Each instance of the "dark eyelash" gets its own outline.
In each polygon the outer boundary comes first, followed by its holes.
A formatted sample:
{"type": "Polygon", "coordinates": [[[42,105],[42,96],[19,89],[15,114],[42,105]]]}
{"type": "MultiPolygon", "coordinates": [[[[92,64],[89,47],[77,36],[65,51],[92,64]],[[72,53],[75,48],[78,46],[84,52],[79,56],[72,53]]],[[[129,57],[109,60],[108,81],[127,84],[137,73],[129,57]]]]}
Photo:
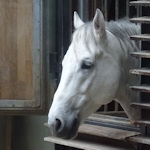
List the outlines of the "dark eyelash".
{"type": "Polygon", "coordinates": [[[84,69],[91,69],[93,65],[93,63],[89,60],[84,60],[82,63],[81,68],[84,69]]]}

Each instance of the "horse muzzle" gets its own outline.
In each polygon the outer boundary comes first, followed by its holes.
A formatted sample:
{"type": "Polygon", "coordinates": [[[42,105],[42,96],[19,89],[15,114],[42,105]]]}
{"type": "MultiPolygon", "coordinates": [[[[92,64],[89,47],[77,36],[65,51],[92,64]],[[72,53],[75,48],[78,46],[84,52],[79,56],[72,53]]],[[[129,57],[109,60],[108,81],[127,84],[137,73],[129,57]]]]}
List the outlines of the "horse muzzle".
{"type": "Polygon", "coordinates": [[[64,118],[62,117],[53,117],[51,118],[50,116],[48,122],[52,135],[58,137],[65,139],[72,139],[76,137],[77,136],[77,132],[79,127],[79,117],[78,119],[77,115],[73,115],[73,116],[68,115],[68,116],[64,118]]]}

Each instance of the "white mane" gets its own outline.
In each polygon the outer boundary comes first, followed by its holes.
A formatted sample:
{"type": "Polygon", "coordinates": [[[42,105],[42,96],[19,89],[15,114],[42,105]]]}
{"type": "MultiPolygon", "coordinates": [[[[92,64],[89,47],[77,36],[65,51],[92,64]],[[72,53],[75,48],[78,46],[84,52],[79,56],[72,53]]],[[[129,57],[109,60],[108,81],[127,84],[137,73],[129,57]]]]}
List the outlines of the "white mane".
{"type": "MultiPolygon", "coordinates": [[[[124,18],[116,21],[111,20],[110,22],[105,22],[105,26],[107,31],[111,32],[117,38],[121,40],[125,43],[127,47],[132,47],[137,49],[134,50],[138,50],[137,46],[139,46],[135,42],[130,40],[130,36],[132,35],[136,35],[140,34],[140,26],[130,22],[128,18],[124,18]]],[[[75,42],[78,42],[81,38],[85,44],[88,45],[89,41],[90,43],[89,39],[94,41],[95,39],[94,33],[91,31],[93,31],[93,27],[92,22],[89,22],[83,25],[77,30],[73,33],[73,38],[75,42]]]]}

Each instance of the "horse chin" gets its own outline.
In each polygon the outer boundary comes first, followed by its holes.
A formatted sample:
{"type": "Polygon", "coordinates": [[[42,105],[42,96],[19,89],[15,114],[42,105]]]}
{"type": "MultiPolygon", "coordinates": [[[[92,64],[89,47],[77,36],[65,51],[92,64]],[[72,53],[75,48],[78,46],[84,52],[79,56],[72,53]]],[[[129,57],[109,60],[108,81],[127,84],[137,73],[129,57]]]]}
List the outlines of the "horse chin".
{"type": "Polygon", "coordinates": [[[67,135],[63,137],[62,138],[66,140],[71,140],[76,138],[78,134],[78,132],[77,132],[74,134],[71,133],[70,135],[67,135]]]}
{"type": "Polygon", "coordinates": [[[59,133],[57,134],[51,131],[51,132],[53,136],[67,140],[75,139],[77,137],[78,133],[78,129],[76,130],[72,130],[69,132],[67,132],[67,131],[63,133],[59,133]]]}

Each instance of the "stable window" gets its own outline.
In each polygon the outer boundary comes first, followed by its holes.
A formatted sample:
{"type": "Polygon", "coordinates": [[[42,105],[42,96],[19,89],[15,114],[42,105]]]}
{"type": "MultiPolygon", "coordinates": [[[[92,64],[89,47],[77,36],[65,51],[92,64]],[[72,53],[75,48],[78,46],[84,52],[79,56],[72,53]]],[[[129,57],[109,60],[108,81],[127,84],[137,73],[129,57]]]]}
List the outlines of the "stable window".
{"type": "Polygon", "coordinates": [[[48,27],[50,26],[48,20],[49,20],[48,11],[48,2],[40,0],[17,0],[0,0],[0,14],[1,18],[0,25],[0,36],[1,34],[0,49],[0,114],[16,114],[34,113],[41,113],[45,111],[46,101],[47,97],[51,97],[47,95],[48,86],[48,67],[47,69],[48,59],[47,55],[49,48],[47,43],[49,35],[48,27]]]}
{"type": "MultiPolygon", "coordinates": [[[[86,126],[81,127],[79,132],[84,133],[87,137],[88,142],[88,135],[95,135],[96,137],[100,135],[103,138],[99,138],[99,140],[109,138],[105,135],[110,136],[108,141],[112,141],[109,144],[115,140],[120,140],[121,144],[124,144],[122,140],[123,139],[127,141],[130,146],[130,142],[136,143],[134,146],[135,149],[149,149],[150,145],[149,134],[150,136],[150,131],[149,124],[150,126],[149,109],[150,111],[149,102],[149,94],[150,90],[149,86],[150,82],[149,77],[149,65],[150,51],[149,53],[150,44],[149,25],[150,21],[149,16],[150,16],[149,12],[150,1],[132,1],[127,0],[123,1],[115,0],[85,0],[83,1],[79,0],[75,1],[63,0],[56,0],[56,9],[60,11],[57,12],[57,45],[56,50],[58,54],[56,58],[59,63],[57,65],[59,69],[55,73],[57,84],[59,81],[61,67],[60,63],[70,43],[71,35],[73,30],[72,21],[73,13],[75,9],[83,21],[87,21],[93,18],[96,8],[100,8],[104,14],[105,20],[115,20],[126,16],[131,18],[131,22],[137,23],[141,23],[141,36],[132,36],[130,40],[134,40],[138,41],[141,46],[141,52],[137,53],[132,53],[130,57],[137,57],[137,59],[141,59],[141,68],[132,68],[136,70],[130,70],[130,72],[141,77],[141,84],[143,85],[129,87],[133,90],[140,93],[141,101],[132,103],[133,107],[136,107],[141,110],[141,120],[135,120],[137,126],[131,125],[124,112],[120,105],[118,103],[114,102],[111,103],[102,107],[88,119],[84,122],[92,126],[93,124],[93,129],[86,126]],[[112,128],[115,129],[116,135],[118,130],[120,129],[127,132],[122,133],[122,137],[115,137],[114,134],[110,135],[100,133],[97,133],[101,130],[107,130],[102,127],[107,127],[111,134],[112,128]],[[133,134],[129,135],[131,130],[133,134]],[[141,17],[139,18],[133,18],[134,17],[141,17]]],[[[73,142],[67,142],[52,138],[47,138],[44,140],[64,145],[74,147],[73,142]]],[[[84,149],[88,149],[84,142],[77,141],[77,148],[84,149]]],[[[55,145],[58,150],[62,148],[60,145],[55,145]]],[[[63,147],[63,149],[67,149],[67,147],[63,147]]],[[[111,144],[109,148],[111,150],[111,144]]]]}

